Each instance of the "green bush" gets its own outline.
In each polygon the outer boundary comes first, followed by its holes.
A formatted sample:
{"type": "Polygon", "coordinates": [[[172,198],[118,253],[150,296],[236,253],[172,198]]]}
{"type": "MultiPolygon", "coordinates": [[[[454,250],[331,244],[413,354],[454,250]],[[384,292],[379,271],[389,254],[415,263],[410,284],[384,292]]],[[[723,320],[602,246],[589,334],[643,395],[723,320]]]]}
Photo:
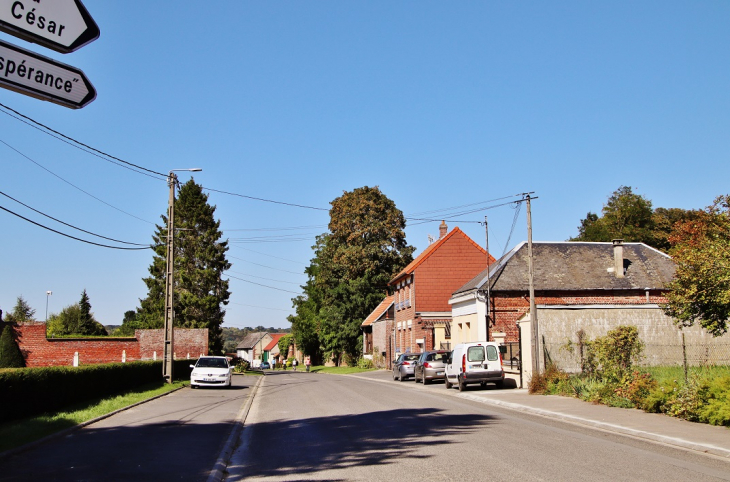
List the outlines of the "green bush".
{"type": "MultiPolygon", "coordinates": [[[[142,385],[162,381],[162,361],[142,361],[140,362],[103,364],[77,367],[52,367],[26,368],[0,371],[0,399],[5,407],[12,407],[12,409],[0,411],[0,422],[58,410],[73,404],[120,393],[142,385]]],[[[189,367],[191,360],[176,360],[173,368],[174,378],[178,380],[188,379],[191,371],[189,367]]]]}
{"type": "Polygon", "coordinates": [[[15,338],[15,330],[12,324],[5,324],[4,329],[2,321],[0,321],[0,329],[2,333],[0,335],[0,368],[20,368],[25,366],[25,362],[20,349],[15,338]]]}
{"type": "Polygon", "coordinates": [[[599,337],[592,341],[586,342],[587,354],[585,363],[585,368],[601,378],[609,381],[618,382],[631,370],[633,363],[639,360],[643,351],[644,345],[639,338],[638,331],[635,326],[619,326],[613,330],[609,330],[606,336],[599,337]]]}
{"type": "Polygon", "coordinates": [[[703,422],[715,425],[730,426],[730,377],[723,377],[714,380],[707,384],[705,393],[706,399],[706,403],[698,409],[699,420],[703,422]]]}
{"type": "Polygon", "coordinates": [[[363,369],[374,369],[375,367],[373,361],[369,359],[363,358],[359,358],[357,363],[357,367],[363,369]]]}

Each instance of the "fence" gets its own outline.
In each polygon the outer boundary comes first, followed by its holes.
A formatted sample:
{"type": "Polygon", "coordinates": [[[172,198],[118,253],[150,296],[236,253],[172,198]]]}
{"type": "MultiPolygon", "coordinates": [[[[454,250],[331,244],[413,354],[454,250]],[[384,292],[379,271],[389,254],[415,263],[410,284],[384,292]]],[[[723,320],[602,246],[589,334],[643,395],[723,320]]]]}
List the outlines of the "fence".
{"type": "MultiPolygon", "coordinates": [[[[724,343],[711,342],[707,343],[696,343],[683,345],[681,342],[672,344],[645,344],[641,359],[637,365],[642,366],[682,366],[686,358],[687,366],[730,365],[730,342],[724,343]]],[[[575,372],[580,371],[582,357],[585,353],[581,354],[581,348],[574,344],[570,348],[567,344],[545,343],[543,347],[546,359],[555,364],[560,368],[569,372],[575,372]]]]}

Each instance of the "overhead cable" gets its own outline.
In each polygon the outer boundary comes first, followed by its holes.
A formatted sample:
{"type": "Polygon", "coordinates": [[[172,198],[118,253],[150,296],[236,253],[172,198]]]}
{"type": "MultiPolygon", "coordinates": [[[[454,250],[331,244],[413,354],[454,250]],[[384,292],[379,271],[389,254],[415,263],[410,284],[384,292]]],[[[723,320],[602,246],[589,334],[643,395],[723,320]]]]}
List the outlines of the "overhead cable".
{"type": "Polygon", "coordinates": [[[1,103],[0,102],[0,107],[10,111],[35,125],[34,126],[6,112],[2,112],[39,130],[58,139],[58,136],[69,141],[72,143],[85,148],[106,157],[143,171],[157,175],[167,179],[168,175],[137,165],[114,156],[97,149],[86,144],[51,128],[1,103]]]}
{"type": "Polygon", "coordinates": [[[57,178],[90,197],[124,214],[149,224],[156,224],[125,211],[103,200],[84,190],[67,180],[50,170],[28,156],[18,150],[1,139],[0,142],[1,143],[44,170],[57,178]]]}
{"type": "Polygon", "coordinates": [[[0,206],[0,210],[1,209],[22,219],[33,224],[60,235],[85,243],[93,245],[112,249],[125,250],[141,250],[152,249],[152,246],[134,248],[130,247],[123,247],[106,245],[86,240],[69,235],[56,230],[31,220],[10,210],[0,206]]]}
{"type": "Polygon", "coordinates": [[[302,294],[301,293],[283,289],[258,283],[233,276],[229,274],[227,274],[228,277],[236,279],[244,282],[263,287],[275,290],[281,291],[298,295],[302,294]]]}
{"type": "Polygon", "coordinates": [[[302,208],[314,210],[325,211],[329,211],[329,209],[304,205],[273,200],[256,197],[235,193],[215,189],[207,187],[202,187],[202,189],[223,194],[244,198],[254,200],[276,204],[302,208]]]}
{"type": "Polygon", "coordinates": [[[118,242],[124,244],[140,246],[149,247],[149,244],[145,244],[129,242],[124,241],[111,238],[96,234],[92,232],[77,227],[53,217],[31,207],[1,191],[0,190],[0,194],[33,211],[57,222],[72,228],[90,235],[111,241],[118,242]]]}

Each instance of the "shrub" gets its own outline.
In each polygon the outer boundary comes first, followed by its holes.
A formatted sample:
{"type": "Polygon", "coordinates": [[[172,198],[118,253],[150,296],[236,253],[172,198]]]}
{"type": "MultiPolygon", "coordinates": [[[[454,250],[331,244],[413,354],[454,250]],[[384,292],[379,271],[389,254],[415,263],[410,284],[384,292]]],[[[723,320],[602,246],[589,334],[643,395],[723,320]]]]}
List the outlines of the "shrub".
{"type": "Polygon", "coordinates": [[[700,421],[715,425],[730,426],[730,377],[724,377],[710,381],[706,388],[706,404],[698,408],[698,413],[700,421]]]}
{"type": "Polygon", "coordinates": [[[706,391],[704,384],[700,383],[696,378],[692,378],[685,384],[676,386],[670,394],[664,406],[664,410],[668,415],[684,419],[690,421],[699,421],[700,417],[699,413],[700,409],[705,403],[704,396],[706,391]]]}
{"type": "Polygon", "coordinates": [[[25,366],[25,362],[20,349],[16,341],[15,332],[13,325],[7,323],[3,330],[2,322],[0,320],[0,329],[2,332],[0,335],[0,368],[20,368],[25,366]]]}
{"type": "MultiPolygon", "coordinates": [[[[590,365],[595,359],[596,372],[601,378],[618,383],[631,368],[634,362],[640,359],[644,346],[639,338],[637,328],[633,326],[619,326],[613,330],[609,330],[606,336],[599,337],[592,341],[587,343],[587,358],[586,365],[590,365]]],[[[594,367],[588,367],[592,372],[594,367]]]]}
{"type": "Polygon", "coordinates": [[[357,363],[357,367],[363,369],[371,369],[375,368],[373,361],[369,359],[364,358],[360,358],[357,363]]]}
{"type": "Polygon", "coordinates": [[[642,408],[645,400],[657,385],[657,383],[650,374],[640,372],[635,370],[624,375],[615,390],[616,396],[629,400],[632,404],[632,407],[642,408]]]}

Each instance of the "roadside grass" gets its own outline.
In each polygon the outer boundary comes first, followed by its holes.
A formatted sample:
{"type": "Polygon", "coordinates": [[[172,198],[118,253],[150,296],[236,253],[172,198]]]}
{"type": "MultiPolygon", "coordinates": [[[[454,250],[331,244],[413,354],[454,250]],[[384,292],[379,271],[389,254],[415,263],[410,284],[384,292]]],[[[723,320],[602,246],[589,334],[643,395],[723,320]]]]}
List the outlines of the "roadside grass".
{"type": "MultiPolygon", "coordinates": [[[[649,373],[660,384],[672,381],[684,381],[684,368],[680,365],[675,366],[638,367],[640,370],[649,373]]],[[[724,377],[730,377],[730,365],[707,365],[705,366],[692,366],[688,367],[688,378],[707,379],[712,379],[724,377]]]]}
{"type": "Polygon", "coordinates": [[[366,372],[375,371],[378,369],[372,368],[346,367],[338,367],[316,366],[312,366],[310,369],[311,372],[322,373],[345,374],[350,374],[366,372]]]}
{"type": "Polygon", "coordinates": [[[70,406],[66,410],[12,421],[0,424],[0,452],[24,445],[52,434],[133,404],[173,390],[189,384],[189,380],[171,384],[163,383],[148,384],[116,396],[108,397],[70,406]]]}

